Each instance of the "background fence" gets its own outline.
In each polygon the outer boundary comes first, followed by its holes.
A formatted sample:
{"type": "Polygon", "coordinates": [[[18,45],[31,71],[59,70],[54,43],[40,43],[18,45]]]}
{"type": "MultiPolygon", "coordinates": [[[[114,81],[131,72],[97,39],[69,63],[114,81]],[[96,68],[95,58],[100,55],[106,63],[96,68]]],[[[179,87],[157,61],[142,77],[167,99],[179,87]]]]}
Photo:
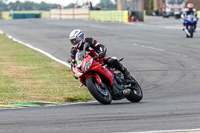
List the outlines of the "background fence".
{"type": "Polygon", "coordinates": [[[12,19],[19,19],[34,18],[50,18],[50,12],[48,11],[6,11],[2,12],[2,18],[7,20],[12,19]]]}
{"type": "Polygon", "coordinates": [[[128,22],[128,11],[90,11],[89,16],[90,19],[93,20],[108,21],[124,22],[128,22]]]}
{"type": "Polygon", "coordinates": [[[53,9],[50,11],[50,15],[52,19],[88,19],[89,17],[89,9],[83,8],[73,8],[71,9],[53,9]]]}
{"type": "MultiPolygon", "coordinates": [[[[127,11],[129,10],[121,11],[114,10],[104,11],[89,11],[89,9],[79,8],[73,8],[71,9],[53,9],[49,11],[8,11],[2,12],[2,19],[7,19],[5,20],[12,19],[18,19],[37,18],[42,18],[61,19],[87,19],[103,21],[125,22],[133,21],[132,19],[134,16],[134,20],[135,22],[135,18],[140,21],[145,21],[145,18],[146,14],[144,10],[144,12],[134,11],[127,11]]],[[[199,15],[200,17],[200,13],[199,11],[199,15]]]]}

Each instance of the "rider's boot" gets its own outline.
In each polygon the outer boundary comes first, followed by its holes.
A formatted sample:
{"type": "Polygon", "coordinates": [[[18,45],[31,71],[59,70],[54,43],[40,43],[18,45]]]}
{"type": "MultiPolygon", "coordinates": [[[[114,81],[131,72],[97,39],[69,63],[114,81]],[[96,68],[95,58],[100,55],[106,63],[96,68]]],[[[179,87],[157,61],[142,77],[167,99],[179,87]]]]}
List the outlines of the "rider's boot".
{"type": "Polygon", "coordinates": [[[129,71],[128,71],[123,65],[121,70],[123,70],[121,72],[123,73],[124,77],[126,83],[129,84],[135,83],[135,80],[133,80],[131,75],[129,71]]]}
{"type": "Polygon", "coordinates": [[[118,60],[110,58],[107,58],[105,61],[107,64],[114,68],[115,68],[123,73],[126,84],[128,84],[135,83],[135,82],[131,76],[130,73],[118,60]]]}

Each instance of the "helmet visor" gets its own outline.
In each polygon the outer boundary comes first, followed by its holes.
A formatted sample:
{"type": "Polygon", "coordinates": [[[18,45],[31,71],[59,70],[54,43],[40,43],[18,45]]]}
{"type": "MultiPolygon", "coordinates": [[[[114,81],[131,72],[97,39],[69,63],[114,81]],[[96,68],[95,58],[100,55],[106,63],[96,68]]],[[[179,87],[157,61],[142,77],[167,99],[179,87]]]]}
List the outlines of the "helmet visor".
{"type": "Polygon", "coordinates": [[[72,45],[75,45],[79,43],[81,41],[77,39],[72,39],[70,40],[72,45]]]}

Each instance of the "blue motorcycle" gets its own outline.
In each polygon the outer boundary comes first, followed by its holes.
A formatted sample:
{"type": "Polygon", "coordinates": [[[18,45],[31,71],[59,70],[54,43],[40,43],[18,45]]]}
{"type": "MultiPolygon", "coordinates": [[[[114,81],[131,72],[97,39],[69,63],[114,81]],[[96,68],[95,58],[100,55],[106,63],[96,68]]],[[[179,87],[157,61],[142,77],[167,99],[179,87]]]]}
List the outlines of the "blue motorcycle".
{"type": "Polygon", "coordinates": [[[195,15],[188,15],[186,18],[185,23],[185,27],[186,37],[189,38],[193,38],[193,34],[195,29],[195,26],[198,20],[196,16],[195,18],[195,15]]]}

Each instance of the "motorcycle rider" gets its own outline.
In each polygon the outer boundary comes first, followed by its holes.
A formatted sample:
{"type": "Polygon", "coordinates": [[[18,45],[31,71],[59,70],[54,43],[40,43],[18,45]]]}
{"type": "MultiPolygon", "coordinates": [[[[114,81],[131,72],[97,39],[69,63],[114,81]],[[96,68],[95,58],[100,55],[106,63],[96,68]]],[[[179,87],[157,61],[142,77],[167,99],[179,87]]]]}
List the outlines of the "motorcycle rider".
{"type": "Polygon", "coordinates": [[[115,68],[123,73],[125,80],[126,83],[134,83],[134,81],[131,76],[129,71],[116,59],[114,59],[110,57],[104,57],[106,56],[106,52],[107,50],[105,46],[99,43],[94,39],[91,37],[85,37],[84,32],[79,29],[75,29],[70,33],[69,38],[72,45],[71,52],[71,59],[74,65],[76,63],[75,60],[76,52],[77,54],[78,50],[83,50],[84,44],[89,43],[89,47],[95,51],[96,53],[96,55],[92,55],[94,60],[98,59],[103,58],[104,63],[111,67],[115,68]]]}
{"type": "MultiPolygon", "coordinates": [[[[182,18],[184,19],[183,26],[184,26],[183,31],[185,29],[186,21],[187,16],[190,15],[194,15],[197,19],[198,22],[197,10],[195,9],[193,4],[191,3],[190,3],[188,4],[186,9],[184,9],[184,14],[183,12],[182,18]]],[[[194,32],[196,29],[196,27],[197,23],[195,23],[194,27],[195,26],[194,32]]]]}

